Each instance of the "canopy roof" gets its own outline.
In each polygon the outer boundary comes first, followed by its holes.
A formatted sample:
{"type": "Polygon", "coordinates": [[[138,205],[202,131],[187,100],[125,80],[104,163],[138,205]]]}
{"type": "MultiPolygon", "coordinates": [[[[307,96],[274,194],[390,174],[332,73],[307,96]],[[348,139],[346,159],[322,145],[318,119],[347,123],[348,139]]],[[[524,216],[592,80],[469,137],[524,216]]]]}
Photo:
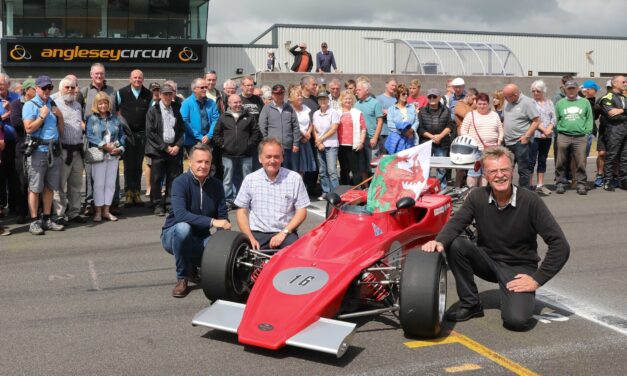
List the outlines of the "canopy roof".
{"type": "Polygon", "coordinates": [[[397,73],[434,74],[441,75],[476,75],[523,76],[523,68],[515,54],[504,44],[488,42],[464,42],[420,40],[388,39],[383,42],[394,44],[393,58],[394,70],[397,73]]]}

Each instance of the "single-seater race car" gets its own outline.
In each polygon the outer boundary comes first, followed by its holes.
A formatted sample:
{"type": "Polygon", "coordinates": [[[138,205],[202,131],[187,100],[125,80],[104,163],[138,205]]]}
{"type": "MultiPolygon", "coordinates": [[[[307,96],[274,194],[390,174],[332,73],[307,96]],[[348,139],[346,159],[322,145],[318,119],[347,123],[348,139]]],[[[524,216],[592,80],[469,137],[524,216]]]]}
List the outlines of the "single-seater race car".
{"type": "Polygon", "coordinates": [[[205,249],[200,271],[202,291],[214,303],[196,314],[191,324],[236,333],[240,343],[274,350],[289,345],[329,353],[341,357],[347,350],[357,325],[345,319],[396,311],[403,331],[411,337],[433,338],[440,334],[446,303],[446,268],[443,253],[423,253],[418,247],[436,236],[451,215],[451,197],[439,193],[439,181],[428,177],[428,158],[426,172],[418,171],[422,179],[415,177],[417,163],[402,157],[380,164],[369,191],[340,187],[328,196],[328,218],[293,244],[277,252],[273,250],[252,250],[246,236],[236,231],[219,231],[214,234],[205,249]],[[389,172],[402,170],[399,179],[376,180],[380,170],[389,172]],[[401,196],[390,206],[389,197],[401,196]],[[388,197],[388,201],[372,199],[369,194],[377,198],[388,197]],[[421,190],[412,198],[411,189],[421,190]],[[406,168],[400,168],[393,163],[404,164],[406,168]]]}

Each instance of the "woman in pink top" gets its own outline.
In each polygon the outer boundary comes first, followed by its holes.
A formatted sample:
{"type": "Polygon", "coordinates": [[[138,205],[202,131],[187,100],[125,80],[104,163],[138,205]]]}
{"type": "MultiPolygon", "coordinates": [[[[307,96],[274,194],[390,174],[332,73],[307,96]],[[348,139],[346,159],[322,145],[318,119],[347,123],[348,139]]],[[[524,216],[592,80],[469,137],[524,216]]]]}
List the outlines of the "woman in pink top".
{"type": "MultiPolygon", "coordinates": [[[[461,135],[467,135],[474,139],[479,146],[481,152],[486,148],[502,144],[504,135],[502,123],[498,114],[490,109],[490,99],[488,94],[484,93],[479,93],[476,97],[476,109],[466,114],[461,126],[461,135]]],[[[467,180],[467,185],[471,187],[479,185],[483,186],[487,186],[487,180],[482,177],[482,171],[469,170],[467,180]]]]}
{"type": "Polygon", "coordinates": [[[366,129],[364,117],[361,111],[353,108],[355,97],[351,91],[345,90],[340,95],[339,100],[342,106],[337,134],[339,143],[338,157],[340,166],[340,184],[345,185],[354,185],[365,179],[369,170],[367,155],[364,150],[364,146],[366,134],[366,129]],[[351,171],[352,173],[352,182],[351,179],[351,171]]]}

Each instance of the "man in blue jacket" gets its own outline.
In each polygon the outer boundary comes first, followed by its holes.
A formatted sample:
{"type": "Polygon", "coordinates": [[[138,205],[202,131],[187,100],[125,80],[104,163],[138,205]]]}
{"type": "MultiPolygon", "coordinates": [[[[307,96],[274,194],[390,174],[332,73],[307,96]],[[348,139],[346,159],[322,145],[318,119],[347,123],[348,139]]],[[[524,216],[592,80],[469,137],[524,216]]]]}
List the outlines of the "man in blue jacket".
{"type": "MultiPolygon", "coordinates": [[[[208,84],[204,78],[197,78],[192,81],[191,86],[193,94],[183,101],[180,111],[182,117],[185,123],[185,131],[184,146],[189,156],[191,147],[198,143],[212,145],[214,128],[219,116],[218,108],[216,102],[206,96],[208,84]]],[[[221,169],[217,168],[221,165],[221,160],[216,160],[215,150],[212,159],[216,167],[216,177],[222,179],[221,169]]]]}
{"type": "Polygon", "coordinates": [[[225,230],[230,230],[231,226],[227,216],[227,210],[222,183],[217,179],[210,176],[210,170],[212,158],[212,151],[209,145],[202,143],[192,147],[189,154],[190,162],[190,167],[189,171],[178,176],[172,184],[171,209],[162,229],[161,239],[162,245],[167,252],[174,255],[176,265],[177,283],[173,290],[172,297],[183,298],[189,293],[188,281],[199,283],[198,267],[202,258],[204,249],[210,237],[211,228],[221,228],[225,230]]]}

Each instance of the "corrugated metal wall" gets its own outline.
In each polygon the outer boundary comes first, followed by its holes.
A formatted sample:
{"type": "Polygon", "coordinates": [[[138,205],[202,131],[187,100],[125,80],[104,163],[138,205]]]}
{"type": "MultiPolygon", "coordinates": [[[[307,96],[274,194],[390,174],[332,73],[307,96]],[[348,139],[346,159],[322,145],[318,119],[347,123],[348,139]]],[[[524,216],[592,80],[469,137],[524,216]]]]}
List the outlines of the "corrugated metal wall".
{"type": "MultiPolygon", "coordinates": [[[[524,72],[532,71],[535,76],[542,72],[573,72],[582,77],[588,77],[592,71],[598,77],[601,73],[624,72],[627,59],[627,40],[615,39],[606,39],[512,35],[469,34],[445,32],[416,32],[408,31],[335,29],[280,26],[277,29],[277,46],[272,47],[276,50],[277,59],[285,70],[285,62],[291,65],[293,59],[284,44],[289,41],[291,46],[303,41],[308,44],[310,52],[315,55],[322,41],[327,42],[334,53],[340,70],[346,73],[378,74],[389,73],[393,68],[393,48],[391,44],[383,43],[384,39],[415,39],[474,42],[490,42],[501,43],[509,47],[520,61],[524,72]],[[587,57],[586,51],[595,51],[587,57]]],[[[210,46],[208,53],[208,67],[218,70],[221,77],[234,76],[236,67],[243,68],[247,74],[264,66],[266,50],[270,47],[266,45],[258,47],[230,47],[210,46]]],[[[271,43],[272,30],[255,43],[271,43]]]]}

